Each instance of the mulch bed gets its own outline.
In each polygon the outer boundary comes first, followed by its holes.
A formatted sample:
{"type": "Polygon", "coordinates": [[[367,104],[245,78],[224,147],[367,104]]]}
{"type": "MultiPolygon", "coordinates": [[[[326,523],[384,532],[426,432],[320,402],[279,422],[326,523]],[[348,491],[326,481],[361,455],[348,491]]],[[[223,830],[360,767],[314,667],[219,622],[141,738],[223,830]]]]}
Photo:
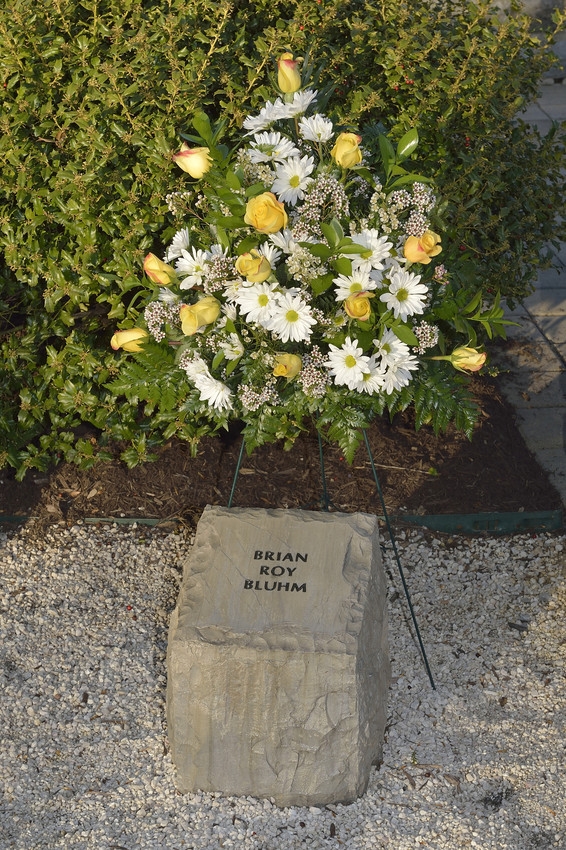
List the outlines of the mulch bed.
{"type": "MultiPolygon", "coordinates": [[[[562,508],[561,498],[527,446],[517,428],[513,410],[503,397],[495,378],[474,378],[472,388],[481,413],[472,441],[453,429],[437,437],[428,426],[415,431],[411,411],[396,416],[392,422],[386,417],[373,423],[367,434],[389,514],[394,516],[402,512],[426,514],[471,514],[485,512],[549,511],[562,508]]],[[[240,440],[214,438],[203,440],[196,458],[191,458],[186,444],[173,440],[161,448],[157,461],[130,470],[118,460],[85,471],[64,463],[47,475],[30,474],[20,484],[4,469],[0,498],[0,518],[17,515],[37,516],[44,524],[92,518],[125,517],[175,519],[193,526],[206,504],[227,505],[240,449],[240,440]]],[[[318,441],[315,432],[303,436],[288,453],[276,444],[263,447],[243,459],[232,506],[305,508],[320,509],[323,492],[318,441]]],[[[323,450],[327,494],[335,510],[381,513],[367,452],[363,443],[350,467],[337,447],[325,444],[323,450]]]]}

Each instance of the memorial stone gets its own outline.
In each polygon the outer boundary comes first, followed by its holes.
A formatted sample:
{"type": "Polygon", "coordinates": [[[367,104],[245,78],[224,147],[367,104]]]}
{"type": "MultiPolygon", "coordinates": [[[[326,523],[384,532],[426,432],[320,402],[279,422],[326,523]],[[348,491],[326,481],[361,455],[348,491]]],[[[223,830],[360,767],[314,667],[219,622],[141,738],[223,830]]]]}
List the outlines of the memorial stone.
{"type": "Polygon", "coordinates": [[[376,516],[294,510],[232,509],[207,506],[199,522],[195,541],[186,563],[179,598],[169,626],[167,702],[168,732],[179,792],[204,791],[272,798],[279,805],[316,805],[353,801],[366,790],[372,764],[381,759],[390,672],[387,633],[385,576],[382,567],[376,516]]]}

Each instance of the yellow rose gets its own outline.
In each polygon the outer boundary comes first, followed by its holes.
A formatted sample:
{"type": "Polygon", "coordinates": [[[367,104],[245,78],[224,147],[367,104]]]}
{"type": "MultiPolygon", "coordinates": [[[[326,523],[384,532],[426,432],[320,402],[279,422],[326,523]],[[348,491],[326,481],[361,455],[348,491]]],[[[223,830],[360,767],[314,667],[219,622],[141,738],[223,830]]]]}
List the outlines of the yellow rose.
{"type": "Polygon", "coordinates": [[[456,349],[449,355],[432,357],[431,360],[444,360],[449,362],[459,371],[463,371],[476,372],[480,370],[486,362],[487,356],[485,352],[480,352],[472,347],[462,346],[456,349]]]}
{"type": "Polygon", "coordinates": [[[425,264],[430,263],[431,258],[439,254],[442,249],[440,245],[441,239],[437,234],[427,229],[421,237],[409,236],[406,241],[403,250],[405,258],[411,263],[415,262],[425,264]]]}
{"type": "Polygon", "coordinates": [[[235,265],[236,269],[241,276],[252,283],[260,283],[265,281],[271,273],[272,269],[268,259],[257,250],[252,248],[252,251],[244,253],[237,258],[235,265]]]}
{"type": "Polygon", "coordinates": [[[150,336],[147,331],[141,328],[135,327],[127,330],[117,331],[112,337],[110,343],[111,347],[115,350],[119,350],[121,347],[124,351],[131,352],[137,352],[143,349],[142,342],[150,336]]]}
{"type": "Polygon", "coordinates": [[[376,296],[366,291],[360,291],[352,294],[345,299],[344,306],[345,311],[349,317],[361,321],[367,321],[371,314],[371,307],[369,299],[376,296]]]}
{"type": "Polygon", "coordinates": [[[346,169],[351,168],[361,163],[362,159],[362,155],[359,146],[361,139],[359,135],[349,132],[344,132],[339,135],[331,153],[337,164],[346,169]]]}
{"type": "Polygon", "coordinates": [[[275,354],[275,363],[273,371],[273,375],[277,377],[281,376],[286,377],[288,381],[293,379],[300,371],[302,367],[302,360],[298,355],[282,352],[280,352],[275,354]]]}
{"type": "Polygon", "coordinates": [[[298,62],[293,60],[293,54],[285,51],[281,56],[277,63],[278,67],[278,85],[282,93],[293,93],[299,90],[301,86],[301,77],[298,71],[298,62]]]}
{"type": "Polygon", "coordinates": [[[149,253],[144,259],[143,267],[146,274],[151,280],[161,285],[169,285],[177,281],[177,275],[173,267],[163,262],[153,254],[149,253]]]}
{"type": "Polygon", "coordinates": [[[283,203],[279,202],[274,194],[270,192],[266,192],[250,199],[247,204],[244,219],[245,223],[253,227],[259,232],[267,234],[274,233],[287,226],[288,218],[283,203]]]}
{"type": "Polygon", "coordinates": [[[180,309],[182,332],[186,335],[190,336],[196,333],[198,329],[216,321],[220,313],[221,307],[220,302],[212,296],[206,296],[192,305],[182,305],[180,309]]]}
{"type": "Polygon", "coordinates": [[[200,179],[211,167],[212,161],[208,147],[203,147],[191,148],[185,143],[183,143],[179,152],[173,155],[173,159],[179,166],[182,170],[186,172],[195,179],[200,179]]]}

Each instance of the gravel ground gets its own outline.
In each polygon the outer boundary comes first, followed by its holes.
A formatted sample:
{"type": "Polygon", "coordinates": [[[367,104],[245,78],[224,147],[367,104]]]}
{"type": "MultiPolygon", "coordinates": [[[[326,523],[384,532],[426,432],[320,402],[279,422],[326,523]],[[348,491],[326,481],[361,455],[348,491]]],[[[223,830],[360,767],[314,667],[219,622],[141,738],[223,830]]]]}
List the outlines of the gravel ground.
{"type": "Polygon", "coordinates": [[[398,537],[399,550],[437,689],[432,690],[414,638],[394,562],[387,556],[390,590],[390,636],[393,676],[383,765],[372,772],[368,793],[353,805],[278,809],[270,801],[205,794],[178,795],[167,744],[164,706],[167,627],[180,582],[180,565],[192,541],[188,532],[174,533],[131,527],[54,526],[45,534],[31,524],[14,535],[0,535],[0,718],[0,848],[112,850],[218,850],[291,850],[295,848],[478,848],[482,850],[566,848],[565,721],[566,599],[565,536],[549,535],[475,539],[409,532],[398,537]]]}

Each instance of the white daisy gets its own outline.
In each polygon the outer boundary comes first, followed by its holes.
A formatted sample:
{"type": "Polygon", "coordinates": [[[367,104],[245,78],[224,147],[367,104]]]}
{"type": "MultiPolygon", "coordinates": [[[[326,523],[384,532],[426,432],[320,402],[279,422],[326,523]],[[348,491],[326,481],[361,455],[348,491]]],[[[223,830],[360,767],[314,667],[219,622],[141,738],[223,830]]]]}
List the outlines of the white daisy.
{"type": "Polygon", "coordinates": [[[250,285],[241,286],[235,294],[234,299],[240,309],[241,314],[250,322],[257,322],[266,327],[276,303],[276,297],[275,290],[278,286],[277,282],[273,283],[262,282],[250,285]]]}
{"type": "Polygon", "coordinates": [[[180,284],[180,289],[189,289],[196,285],[202,285],[204,275],[207,269],[208,255],[206,252],[199,249],[191,248],[193,249],[182,249],[181,256],[176,263],[175,268],[180,278],[183,278],[180,284]]]}
{"type": "Polygon", "coordinates": [[[333,137],[333,126],[332,121],[320,114],[313,115],[315,116],[301,118],[299,125],[299,130],[302,137],[306,140],[316,142],[327,142],[333,137]]]}
{"type": "Polygon", "coordinates": [[[365,264],[369,265],[368,272],[370,269],[377,270],[383,270],[385,266],[384,260],[390,256],[390,251],[394,244],[389,241],[387,236],[379,236],[378,230],[372,229],[365,229],[360,232],[352,235],[354,242],[363,246],[370,252],[369,256],[363,255],[354,258],[353,263],[361,266],[365,264]]]}
{"type": "Polygon", "coordinates": [[[181,256],[183,250],[188,250],[190,243],[190,237],[188,228],[184,228],[175,234],[164,256],[164,262],[169,263],[173,260],[181,256]]]}
{"type": "Polygon", "coordinates": [[[372,281],[368,272],[361,269],[353,270],[352,275],[340,275],[332,280],[336,287],[335,298],[338,302],[346,300],[349,296],[358,292],[367,291],[375,289],[377,285],[374,281],[372,281]]]}
{"type": "Polygon", "coordinates": [[[390,276],[390,283],[387,291],[379,296],[381,301],[385,303],[388,309],[392,310],[395,317],[405,321],[410,316],[423,313],[427,294],[427,286],[420,283],[421,276],[400,269],[393,272],[390,276]]]}
{"type": "Polygon", "coordinates": [[[240,339],[236,333],[230,333],[229,337],[225,340],[221,342],[219,346],[227,360],[237,360],[244,354],[244,347],[240,339]]]}
{"type": "Polygon", "coordinates": [[[384,375],[386,367],[383,363],[379,361],[374,354],[369,359],[368,364],[369,368],[369,372],[364,372],[360,381],[355,387],[358,392],[365,392],[371,395],[381,391],[384,386],[384,375]]]}
{"type": "Polygon", "coordinates": [[[197,355],[194,355],[193,359],[183,364],[183,369],[187,375],[187,377],[195,383],[202,377],[210,377],[210,375],[207,364],[202,358],[197,355]]]}
{"type": "Polygon", "coordinates": [[[291,341],[296,342],[309,340],[312,326],[316,324],[308,305],[300,295],[287,292],[278,296],[274,309],[268,321],[264,326],[283,342],[291,341]]]}
{"type": "Polygon", "coordinates": [[[298,247],[299,247],[293,238],[292,232],[288,228],[273,234],[270,234],[269,238],[271,242],[285,253],[290,254],[298,247]]]}
{"type": "Polygon", "coordinates": [[[232,409],[232,392],[227,385],[211,376],[199,378],[199,382],[195,385],[200,392],[200,397],[201,401],[207,401],[215,410],[232,409]]]}
{"type": "Polygon", "coordinates": [[[389,366],[383,375],[383,389],[387,394],[391,394],[395,390],[399,390],[408,385],[412,377],[411,372],[418,369],[418,362],[414,356],[410,355],[408,358],[395,365],[389,366]]]}
{"type": "Polygon", "coordinates": [[[278,164],[276,170],[276,177],[270,189],[277,195],[279,200],[293,206],[300,200],[304,199],[305,191],[313,179],[310,175],[314,169],[314,157],[302,156],[304,157],[295,156],[282,163],[278,164]]]}
{"type": "Polygon", "coordinates": [[[243,123],[243,127],[248,130],[248,134],[257,133],[267,128],[272,123],[280,118],[287,117],[285,108],[286,106],[279,97],[273,104],[268,100],[256,116],[247,116],[243,123]]]}
{"type": "Polygon", "coordinates": [[[387,329],[382,335],[381,339],[374,339],[373,342],[376,347],[376,355],[380,357],[382,362],[386,366],[393,366],[401,363],[410,356],[410,351],[409,346],[401,341],[391,330],[387,329]]]}
{"type": "Polygon", "coordinates": [[[293,101],[290,103],[283,104],[282,115],[279,117],[290,118],[305,113],[310,105],[317,99],[318,92],[309,89],[302,91],[298,91],[294,93],[293,101]]]}
{"type": "Polygon", "coordinates": [[[257,249],[260,254],[266,257],[270,264],[273,270],[276,267],[281,257],[281,252],[274,246],[266,242],[261,245],[257,249]]]}
{"type": "Polygon", "coordinates": [[[370,372],[370,363],[369,358],[363,354],[363,350],[359,345],[358,341],[347,337],[341,348],[330,343],[329,347],[330,351],[325,365],[329,368],[330,374],[334,376],[335,385],[345,385],[352,390],[356,390],[363,379],[363,375],[370,372]]]}
{"type": "Polygon", "coordinates": [[[283,161],[289,157],[301,155],[299,149],[294,145],[292,141],[286,138],[279,132],[266,132],[256,134],[248,152],[250,160],[254,163],[262,163],[276,161],[283,161]]]}

